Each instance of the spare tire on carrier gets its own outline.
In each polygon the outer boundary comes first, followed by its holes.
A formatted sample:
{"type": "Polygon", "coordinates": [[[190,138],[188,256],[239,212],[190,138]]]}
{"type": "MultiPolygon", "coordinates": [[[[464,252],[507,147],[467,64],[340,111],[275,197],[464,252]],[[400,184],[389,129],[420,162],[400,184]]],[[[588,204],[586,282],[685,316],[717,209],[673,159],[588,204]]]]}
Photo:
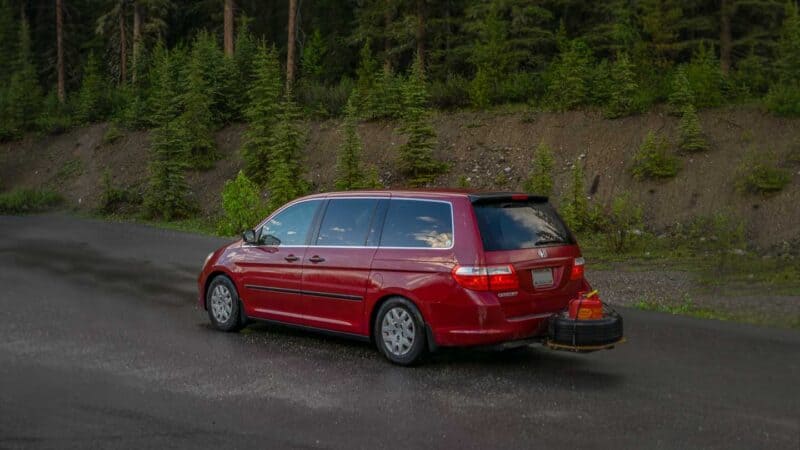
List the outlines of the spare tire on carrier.
{"type": "Polygon", "coordinates": [[[551,317],[548,330],[546,345],[551,348],[558,350],[566,350],[580,352],[587,352],[611,348],[624,341],[623,334],[623,321],[621,316],[614,311],[610,311],[601,318],[597,319],[585,320],[571,319],[566,312],[551,317]]]}

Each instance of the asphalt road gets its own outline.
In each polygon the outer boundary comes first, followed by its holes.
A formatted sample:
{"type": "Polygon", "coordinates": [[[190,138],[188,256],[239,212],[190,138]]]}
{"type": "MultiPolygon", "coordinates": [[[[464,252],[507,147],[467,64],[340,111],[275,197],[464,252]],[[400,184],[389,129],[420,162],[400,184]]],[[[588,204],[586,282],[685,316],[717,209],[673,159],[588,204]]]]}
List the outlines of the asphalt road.
{"type": "Polygon", "coordinates": [[[389,365],[370,345],[298,332],[275,326],[255,325],[238,334],[219,333],[209,327],[205,313],[195,308],[195,277],[204,258],[222,240],[130,224],[108,223],[57,215],[0,218],[0,448],[466,448],[709,448],[732,449],[800,449],[800,333],[623,309],[629,342],[614,350],[578,356],[533,347],[509,352],[452,350],[435,355],[423,367],[402,368],[389,365]]]}

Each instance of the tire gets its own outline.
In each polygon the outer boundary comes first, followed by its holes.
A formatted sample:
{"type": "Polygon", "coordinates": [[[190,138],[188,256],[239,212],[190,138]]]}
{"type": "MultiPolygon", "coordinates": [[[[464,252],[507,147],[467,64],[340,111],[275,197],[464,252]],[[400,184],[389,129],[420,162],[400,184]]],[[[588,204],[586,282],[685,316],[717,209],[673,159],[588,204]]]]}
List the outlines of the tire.
{"type": "Polygon", "coordinates": [[[240,330],[245,324],[242,313],[241,304],[238,294],[234,284],[229,278],[223,275],[218,275],[211,282],[206,292],[206,307],[210,321],[214,327],[221,331],[232,332],[240,330]]]}
{"type": "Polygon", "coordinates": [[[403,297],[392,297],[383,303],[377,312],[373,332],[374,340],[380,352],[392,363],[404,366],[409,366],[419,362],[424,354],[427,346],[426,326],[421,314],[413,303],[403,297]]]}

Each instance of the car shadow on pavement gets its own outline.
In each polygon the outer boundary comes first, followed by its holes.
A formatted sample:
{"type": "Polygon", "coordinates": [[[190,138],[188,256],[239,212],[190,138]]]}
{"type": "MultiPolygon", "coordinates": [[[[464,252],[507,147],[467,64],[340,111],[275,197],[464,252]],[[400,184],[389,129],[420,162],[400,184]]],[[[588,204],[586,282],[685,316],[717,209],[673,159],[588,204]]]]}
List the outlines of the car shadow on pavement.
{"type": "MultiPolygon", "coordinates": [[[[406,378],[439,377],[446,373],[449,378],[462,379],[466,382],[475,377],[492,377],[518,381],[527,380],[537,383],[545,383],[554,388],[574,390],[579,386],[580,390],[613,391],[625,384],[625,375],[601,358],[551,350],[535,345],[506,350],[499,350],[483,348],[442,348],[426,356],[420,365],[412,367],[394,366],[383,358],[373,344],[345,338],[312,332],[278,324],[256,322],[250,324],[239,333],[241,339],[251,344],[261,346],[265,352],[279,351],[284,355],[290,351],[292,356],[316,359],[315,363],[329,363],[352,370],[362,369],[371,374],[378,370],[385,374],[396,372],[406,378]]],[[[211,325],[202,325],[211,329],[211,325]]]]}

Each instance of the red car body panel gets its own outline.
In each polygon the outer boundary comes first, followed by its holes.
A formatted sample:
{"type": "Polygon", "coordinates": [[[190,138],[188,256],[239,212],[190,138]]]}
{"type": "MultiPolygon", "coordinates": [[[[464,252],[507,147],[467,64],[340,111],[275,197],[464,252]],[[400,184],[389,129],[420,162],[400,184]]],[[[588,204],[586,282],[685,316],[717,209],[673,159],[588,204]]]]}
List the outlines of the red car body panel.
{"type": "Polygon", "coordinates": [[[464,192],[447,192],[381,191],[322,194],[306,197],[287,204],[284,209],[302,200],[348,198],[409,199],[450,203],[452,207],[453,230],[451,247],[445,248],[400,248],[375,246],[351,247],[313,246],[258,246],[245,244],[240,240],[222,248],[210,255],[198,279],[199,305],[205,309],[205,290],[211,278],[218,274],[227,275],[234,282],[248,318],[271,320],[369,338],[375,311],[382,300],[392,296],[402,296],[414,303],[422,315],[435,346],[466,346],[490,344],[545,336],[549,316],[565,309],[569,301],[579,292],[591,288],[585,279],[570,280],[572,266],[581,253],[578,245],[555,245],[511,251],[484,251],[478,224],[470,197],[464,192]],[[454,267],[463,266],[505,265],[513,265],[519,279],[519,286],[513,294],[471,290],[461,286],[453,276],[454,267]],[[553,285],[543,288],[533,286],[532,270],[541,267],[553,268],[553,285]]]}

